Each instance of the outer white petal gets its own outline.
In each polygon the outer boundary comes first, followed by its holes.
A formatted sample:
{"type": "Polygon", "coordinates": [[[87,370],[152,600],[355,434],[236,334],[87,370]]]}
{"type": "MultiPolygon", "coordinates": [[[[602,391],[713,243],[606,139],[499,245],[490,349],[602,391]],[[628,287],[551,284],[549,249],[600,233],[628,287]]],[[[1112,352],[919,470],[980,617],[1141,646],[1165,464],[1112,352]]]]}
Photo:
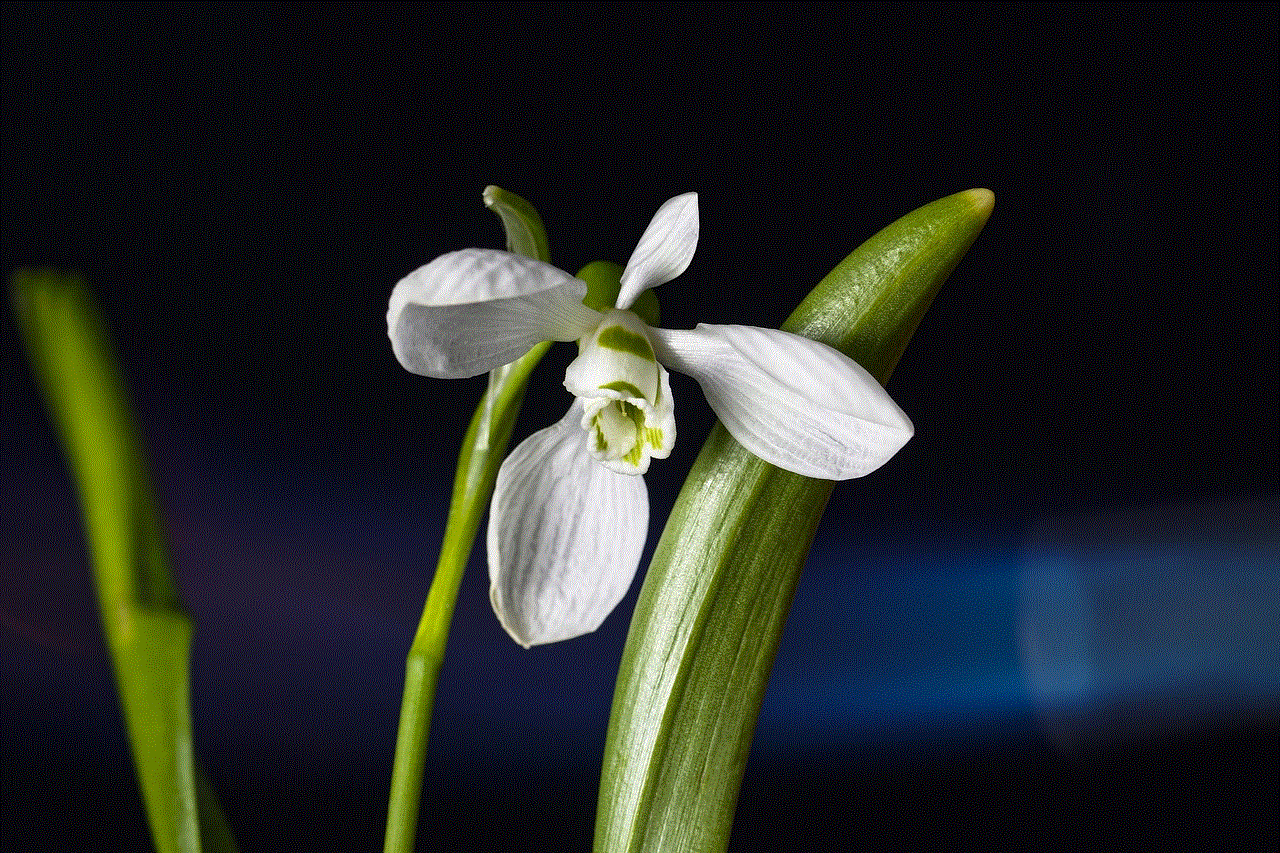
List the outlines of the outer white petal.
{"type": "Polygon", "coordinates": [[[573,276],[549,264],[517,254],[498,250],[473,248],[448,253],[415,270],[399,282],[391,298],[391,309],[394,313],[409,302],[432,306],[455,305],[524,296],[577,281],[573,276]]]}
{"type": "Polygon", "coordinates": [[[686,270],[696,250],[699,228],[697,193],[690,192],[670,199],[655,214],[632,254],[621,277],[621,284],[616,308],[627,309],[643,291],[671,280],[686,270]]]}
{"type": "Polygon", "coordinates": [[[580,425],[584,409],[577,400],[558,423],[531,436],[510,453],[499,472],[491,505],[487,541],[492,605],[502,625],[515,640],[525,647],[567,639],[595,630],[626,593],[635,574],[647,534],[648,500],[643,477],[614,473],[595,461],[587,450],[587,435],[580,425]]]}
{"type": "Polygon", "coordinates": [[[585,283],[548,264],[511,253],[492,250],[468,249],[441,256],[402,279],[392,291],[387,318],[389,336],[398,361],[411,372],[436,378],[458,378],[477,375],[517,359],[542,340],[575,340],[590,330],[601,316],[580,303],[586,289],[585,283]]]}
{"type": "Polygon", "coordinates": [[[699,325],[695,331],[650,330],[658,360],[697,379],[714,411],[731,434],[752,453],[781,468],[811,477],[840,480],[869,474],[893,456],[913,435],[912,423],[871,375],[855,362],[829,346],[782,331],[743,326],[699,325]]]}

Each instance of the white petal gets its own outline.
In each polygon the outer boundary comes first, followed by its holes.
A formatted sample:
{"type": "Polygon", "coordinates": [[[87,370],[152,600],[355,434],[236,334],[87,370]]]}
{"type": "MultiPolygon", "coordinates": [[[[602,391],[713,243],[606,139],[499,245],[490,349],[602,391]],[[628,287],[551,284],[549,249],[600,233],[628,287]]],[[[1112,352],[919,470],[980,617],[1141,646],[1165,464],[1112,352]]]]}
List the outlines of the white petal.
{"type": "Polygon", "coordinates": [[[689,374],[699,382],[711,406],[730,433],[752,453],[781,468],[811,477],[840,480],[869,474],[893,456],[913,435],[912,423],[871,375],[855,362],[827,345],[781,331],[742,326],[699,325],[695,331],[650,330],[658,358],[671,368],[689,374]]]}
{"type": "Polygon", "coordinates": [[[580,303],[586,289],[585,283],[547,264],[515,254],[492,250],[470,249],[444,255],[403,278],[392,291],[387,318],[389,336],[398,361],[411,372],[436,378],[458,378],[477,375],[518,359],[536,343],[546,340],[576,340],[598,323],[600,315],[580,303]]]}
{"type": "Polygon", "coordinates": [[[635,574],[647,534],[648,500],[643,477],[614,473],[595,461],[587,450],[587,435],[580,425],[583,409],[578,400],[558,423],[531,436],[510,453],[499,472],[491,505],[487,541],[492,603],[501,625],[524,647],[567,639],[595,630],[626,593],[635,574]]]}
{"type": "Polygon", "coordinates": [[[391,311],[396,312],[408,302],[432,306],[455,305],[523,296],[577,281],[573,276],[549,264],[517,254],[497,250],[472,248],[448,253],[415,270],[398,283],[391,299],[391,311]]]}
{"type": "Polygon", "coordinates": [[[699,227],[697,193],[690,192],[670,199],[655,214],[632,254],[621,277],[621,285],[616,308],[628,309],[643,291],[671,280],[686,270],[696,250],[699,227]]]}

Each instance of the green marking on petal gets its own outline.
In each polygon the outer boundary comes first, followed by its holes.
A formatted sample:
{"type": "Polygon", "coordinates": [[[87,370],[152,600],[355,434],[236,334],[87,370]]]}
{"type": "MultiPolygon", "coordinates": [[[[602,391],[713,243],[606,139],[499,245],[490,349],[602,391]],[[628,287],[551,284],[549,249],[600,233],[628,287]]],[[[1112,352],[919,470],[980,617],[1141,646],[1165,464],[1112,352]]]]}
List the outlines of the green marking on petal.
{"type": "Polygon", "coordinates": [[[635,446],[624,458],[632,465],[638,465],[643,451],[646,447],[660,447],[663,433],[660,428],[646,426],[646,417],[644,411],[635,405],[625,402],[621,402],[618,404],[635,425],[637,434],[637,442],[635,446]]]}
{"type": "Polygon", "coordinates": [[[602,347],[631,354],[650,362],[656,361],[650,344],[646,337],[619,326],[612,326],[600,331],[597,340],[598,345],[602,347]]]}
{"type": "Polygon", "coordinates": [[[616,380],[597,387],[603,390],[611,390],[623,394],[632,399],[643,399],[645,395],[637,387],[630,383],[622,380],[616,380]]]}
{"type": "Polygon", "coordinates": [[[628,402],[619,402],[617,404],[625,415],[632,421],[636,429],[637,442],[623,458],[628,464],[635,466],[640,464],[644,452],[645,418],[644,412],[638,407],[628,402]]]}
{"type": "Polygon", "coordinates": [[[640,464],[643,453],[643,446],[638,443],[622,458],[628,463],[633,466],[637,466],[640,464]]]}

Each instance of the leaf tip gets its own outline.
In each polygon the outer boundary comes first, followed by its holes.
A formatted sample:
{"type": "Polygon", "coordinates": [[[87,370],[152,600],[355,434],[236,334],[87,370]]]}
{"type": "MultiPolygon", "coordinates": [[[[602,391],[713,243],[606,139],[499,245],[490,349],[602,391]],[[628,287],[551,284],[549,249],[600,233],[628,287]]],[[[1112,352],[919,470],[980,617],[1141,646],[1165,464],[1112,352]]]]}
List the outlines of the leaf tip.
{"type": "Polygon", "coordinates": [[[961,194],[970,202],[974,210],[983,214],[989,216],[994,207],[995,199],[995,195],[991,190],[984,188],[976,188],[965,191],[961,194]]]}

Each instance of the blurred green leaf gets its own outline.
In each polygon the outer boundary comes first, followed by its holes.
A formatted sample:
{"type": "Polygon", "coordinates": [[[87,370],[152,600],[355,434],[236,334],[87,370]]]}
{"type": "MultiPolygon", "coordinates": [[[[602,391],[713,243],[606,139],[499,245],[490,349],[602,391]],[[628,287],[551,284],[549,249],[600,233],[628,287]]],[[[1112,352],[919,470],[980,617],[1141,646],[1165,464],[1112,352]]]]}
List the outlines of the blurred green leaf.
{"type": "Polygon", "coordinates": [[[207,783],[199,794],[192,743],[188,671],[193,622],[180,607],[146,459],[104,323],[81,279],[49,270],[21,270],[13,277],[13,305],[35,374],[61,439],[79,494],[102,620],[153,839],[160,853],[189,853],[203,849],[213,851],[235,851],[228,825],[207,783]]]}

